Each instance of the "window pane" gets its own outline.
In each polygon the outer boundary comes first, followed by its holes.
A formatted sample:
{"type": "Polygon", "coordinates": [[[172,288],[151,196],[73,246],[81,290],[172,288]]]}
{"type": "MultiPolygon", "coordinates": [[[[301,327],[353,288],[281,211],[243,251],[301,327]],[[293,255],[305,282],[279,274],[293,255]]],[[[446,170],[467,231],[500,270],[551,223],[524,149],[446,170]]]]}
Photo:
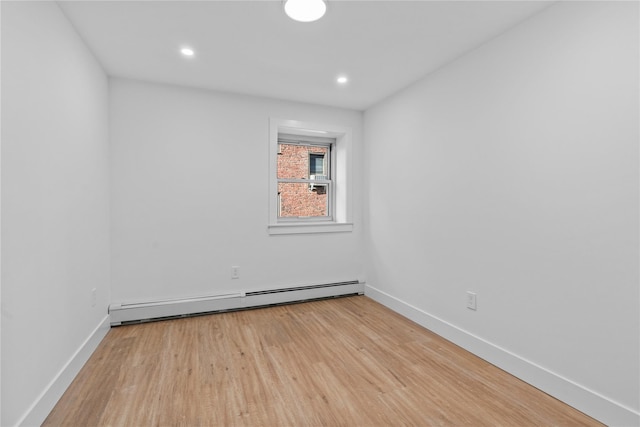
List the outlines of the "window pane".
{"type": "Polygon", "coordinates": [[[321,185],[317,184],[297,183],[278,183],[279,217],[315,217],[328,216],[328,186],[325,184],[321,185]]]}
{"type": "Polygon", "coordinates": [[[282,179],[309,179],[311,175],[319,175],[326,176],[326,165],[325,158],[327,157],[328,147],[316,146],[310,146],[280,143],[279,147],[277,163],[277,178],[282,179]]]}
{"type": "MultiPolygon", "coordinates": [[[[324,154],[312,153],[309,156],[309,163],[310,161],[309,170],[310,178],[312,176],[326,176],[324,169],[324,158],[325,158],[324,154]]],[[[325,179],[327,178],[322,178],[325,179]]]]}

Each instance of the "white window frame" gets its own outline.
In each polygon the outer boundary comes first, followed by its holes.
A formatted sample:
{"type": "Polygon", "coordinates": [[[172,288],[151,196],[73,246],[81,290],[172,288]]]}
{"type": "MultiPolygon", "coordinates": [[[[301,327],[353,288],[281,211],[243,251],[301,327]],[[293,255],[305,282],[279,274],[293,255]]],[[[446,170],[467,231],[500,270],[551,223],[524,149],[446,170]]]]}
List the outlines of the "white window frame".
{"type": "MultiPolygon", "coordinates": [[[[276,178],[277,183],[284,183],[307,184],[310,192],[314,184],[321,185],[327,186],[327,215],[323,216],[299,217],[283,217],[279,215],[281,199],[278,197],[278,223],[282,223],[320,221],[330,221],[334,218],[333,211],[333,207],[335,203],[334,190],[335,186],[332,178],[330,165],[334,163],[335,159],[335,138],[318,138],[301,135],[287,134],[278,133],[279,152],[281,148],[280,145],[285,144],[303,147],[319,147],[327,150],[327,154],[324,158],[324,163],[325,173],[329,174],[327,178],[323,180],[310,180],[310,164],[307,170],[307,177],[299,179],[297,178],[276,178]]],[[[309,158],[312,153],[308,153],[309,158]]]]}
{"type": "Polygon", "coordinates": [[[289,234],[349,232],[353,230],[352,213],[352,171],[351,164],[352,138],[350,129],[344,127],[291,120],[271,118],[269,132],[269,216],[268,231],[270,235],[289,234]],[[278,216],[278,190],[277,167],[279,145],[278,140],[279,134],[296,135],[307,137],[323,137],[336,139],[330,150],[331,186],[328,217],[294,218],[282,218],[278,216]]]}

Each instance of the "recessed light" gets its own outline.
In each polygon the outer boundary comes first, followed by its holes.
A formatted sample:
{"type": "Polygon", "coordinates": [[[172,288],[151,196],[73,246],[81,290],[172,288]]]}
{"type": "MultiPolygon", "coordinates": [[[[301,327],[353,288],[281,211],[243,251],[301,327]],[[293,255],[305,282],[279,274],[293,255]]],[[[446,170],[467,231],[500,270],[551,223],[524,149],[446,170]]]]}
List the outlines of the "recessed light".
{"type": "Polygon", "coordinates": [[[195,51],[191,48],[185,47],[183,49],[182,47],[180,51],[184,56],[191,57],[195,55],[195,51]]]}
{"type": "Polygon", "coordinates": [[[338,84],[344,85],[344,84],[348,83],[348,78],[345,76],[338,76],[336,80],[338,84]]]}
{"type": "Polygon", "coordinates": [[[290,18],[300,22],[312,22],[318,20],[325,14],[327,6],[324,0],[284,0],[284,8],[285,12],[290,18]]]}

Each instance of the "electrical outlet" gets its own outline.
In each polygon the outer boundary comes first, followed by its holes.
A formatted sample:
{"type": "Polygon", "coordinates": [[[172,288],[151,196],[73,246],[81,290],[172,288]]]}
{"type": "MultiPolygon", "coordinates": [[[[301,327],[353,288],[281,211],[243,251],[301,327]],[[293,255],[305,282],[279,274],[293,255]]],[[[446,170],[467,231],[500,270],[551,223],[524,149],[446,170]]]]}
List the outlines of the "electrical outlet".
{"type": "Polygon", "coordinates": [[[467,291],[467,308],[473,310],[477,310],[477,297],[476,293],[469,291],[467,291]]]}
{"type": "Polygon", "coordinates": [[[231,278],[234,279],[239,279],[239,266],[232,266],[231,269],[231,278]]]}
{"type": "Polygon", "coordinates": [[[94,307],[96,306],[97,300],[97,289],[95,288],[93,288],[91,292],[91,306],[94,307]]]}

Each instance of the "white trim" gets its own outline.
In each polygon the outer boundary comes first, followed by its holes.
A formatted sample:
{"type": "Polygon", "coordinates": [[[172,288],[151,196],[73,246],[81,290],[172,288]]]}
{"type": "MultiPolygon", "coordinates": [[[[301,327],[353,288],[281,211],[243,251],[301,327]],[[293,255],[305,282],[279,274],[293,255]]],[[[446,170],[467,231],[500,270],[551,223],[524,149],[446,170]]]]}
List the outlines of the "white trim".
{"type": "Polygon", "coordinates": [[[306,224],[298,222],[289,224],[284,223],[268,225],[268,234],[273,235],[300,234],[309,233],[326,233],[349,232],[353,230],[353,223],[337,223],[333,222],[315,223],[308,223],[306,224]]]}
{"type": "MultiPolygon", "coordinates": [[[[1,227],[0,230],[0,313],[2,310],[2,287],[1,278],[3,277],[2,272],[2,244],[1,227]]],[[[0,378],[2,378],[1,365],[2,367],[2,335],[0,332],[0,378]]],[[[0,420],[2,420],[2,387],[0,387],[0,420]]],[[[2,203],[1,190],[0,193],[0,225],[2,222],[1,218],[2,216],[2,203]]],[[[2,142],[0,136],[0,166],[1,164],[2,142]]],[[[2,81],[1,77],[2,73],[2,67],[1,65],[2,61],[0,56],[0,81],[2,81]]],[[[0,331],[2,331],[2,317],[5,317],[0,314],[0,331]]],[[[2,112],[1,101],[0,104],[0,117],[3,117],[2,112]]],[[[2,135],[2,125],[0,119],[0,135],[2,135]]],[[[0,5],[0,21],[1,23],[2,8],[0,5]]],[[[0,33],[0,47],[2,44],[2,37],[0,33]]],[[[0,188],[2,188],[1,182],[1,178],[2,174],[0,172],[0,188]]],[[[1,96],[1,84],[0,87],[0,99],[2,99],[1,96]]]]}
{"type": "Polygon", "coordinates": [[[110,328],[109,317],[107,314],[101,321],[58,373],[19,420],[16,426],[37,426],[41,425],[84,365],[89,359],[110,328]]]}
{"type": "Polygon", "coordinates": [[[365,295],[461,347],[522,380],[594,418],[610,426],[640,426],[640,413],[541,366],[435,316],[369,285],[365,285],[365,295]]]}

